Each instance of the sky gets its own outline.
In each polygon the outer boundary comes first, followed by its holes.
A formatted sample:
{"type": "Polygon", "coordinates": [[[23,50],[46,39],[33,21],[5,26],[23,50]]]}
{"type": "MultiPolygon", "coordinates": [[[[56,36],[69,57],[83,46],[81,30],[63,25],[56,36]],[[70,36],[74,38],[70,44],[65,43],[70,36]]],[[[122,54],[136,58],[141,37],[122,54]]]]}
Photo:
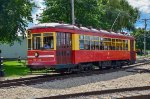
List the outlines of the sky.
{"type": "MultiPolygon", "coordinates": [[[[147,18],[149,18],[150,19],[150,6],[150,0],[127,0],[131,6],[135,7],[133,8],[138,8],[141,14],[140,15],[140,19],[135,23],[135,27],[138,28],[144,28],[144,21],[143,23],[142,19],[147,18]]],[[[32,15],[34,23],[30,23],[28,27],[33,26],[33,25],[38,23],[39,22],[35,19],[37,18],[36,15],[40,15],[43,11],[44,7],[45,9],[44,0],[32,0],[35,1],[36,5],[41,8],[34,8],[32,12],[32,15]]],[[[147,21],[147,25],[148,23],[147,28],[149,31],[150,29],[150,21],[149,19],[149,21],[147,21]]]]}
{"type": "Polygon", "coordinates": [[[29,23],[28,27],[30,27],[36,24],[38,24],[37,17],[36,15],[40,15],[43,11],[43,10],[46,6],[44,4],[44,0],[33,0],[35,3],[37,7],[38,8],[33,8],[32,15],[33,19],[33,23],[29,23]]]}
{"type": "MultiPolygon", "coordinates": [[[[144,28],[144,22],[141,20],[146,18],[149,19],[150,19],[150,0],[127,0],[131,6],[132,5],[134,8],[138,8],[141,13],[140,15],[140,19],[136,22],[135,26],[138,28],[144,28]]],[[[150,30],[150,20],[147,22],[148,26],[147,24],[147,29],[150,30]]]]}

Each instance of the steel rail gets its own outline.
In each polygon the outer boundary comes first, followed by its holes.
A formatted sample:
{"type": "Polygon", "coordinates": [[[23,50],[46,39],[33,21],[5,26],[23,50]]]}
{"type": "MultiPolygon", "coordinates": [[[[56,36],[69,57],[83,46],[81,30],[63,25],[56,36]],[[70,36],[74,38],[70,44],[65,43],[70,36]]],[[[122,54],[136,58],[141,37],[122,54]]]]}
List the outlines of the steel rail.
{"type": "Polygon", "coordinates": [[[120,98],[115,98],[118,99],[150,99],[150,95],[139,95],[137,96],[126,97],[120,98]]]}

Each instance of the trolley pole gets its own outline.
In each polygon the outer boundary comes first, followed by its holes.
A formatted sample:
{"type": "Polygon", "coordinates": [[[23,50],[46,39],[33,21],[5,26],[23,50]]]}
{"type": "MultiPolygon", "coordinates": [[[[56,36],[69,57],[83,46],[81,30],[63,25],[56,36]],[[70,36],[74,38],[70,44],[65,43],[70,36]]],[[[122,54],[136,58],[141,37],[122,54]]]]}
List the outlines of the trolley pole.
{"type": "Polygon", "coordinates": [[[71,0],[71,12],[72,24],[74,25],[75,24],[75,20],[74,9],[74,0],[71,0]]]}
{"type": "Polygon", "coordinates": [[[110,32],[112,32],[113,27],[120,15],[120,12],[119,12],[116,18],[111,27],[110,32]]]}
{"type": "Polygon", "coordinates": [[[147,21],[150,20],[150,19],[141,19],[143,20],[145,25],[144,30],[144,43],[143,41],[144,45],[144,55],[146,55],[146,31],[147,25],[147,21]]]}

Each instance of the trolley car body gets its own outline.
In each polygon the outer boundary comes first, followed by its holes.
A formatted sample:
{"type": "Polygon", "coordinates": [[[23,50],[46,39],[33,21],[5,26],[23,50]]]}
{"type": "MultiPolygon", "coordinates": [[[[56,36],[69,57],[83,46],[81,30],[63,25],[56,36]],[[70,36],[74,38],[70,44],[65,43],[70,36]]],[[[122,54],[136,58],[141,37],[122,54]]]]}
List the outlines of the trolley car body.
{"type": "Polygon", "coordinates": [[[134,63],[136,59],[135,48],[135,41],[133,37],[125,35],[118,33],[112,33],[102,30],[90,29],[83,27],[78,27],[73,25],[56,23],[43,23],[28,29],[28,66],[32,69],[52,68],[57,70],[62,69],[75,68],[80,64],[95,64],[99,66],[106,66],[111,64],[134,63]],[[47,41],[50,47],[49,49],[42,48],[47,41]]]}

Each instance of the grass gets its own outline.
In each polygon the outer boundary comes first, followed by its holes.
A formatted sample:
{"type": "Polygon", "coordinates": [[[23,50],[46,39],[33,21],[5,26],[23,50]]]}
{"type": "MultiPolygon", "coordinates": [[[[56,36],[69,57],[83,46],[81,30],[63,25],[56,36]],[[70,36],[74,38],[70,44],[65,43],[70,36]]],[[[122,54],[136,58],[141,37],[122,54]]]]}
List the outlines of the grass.
{"type": "MultiPolygon", "coordinates": [[[[4,61],[3,65],[4,63],[4,67],[5,77],[18,77],[25,76],[31,74],[31,73],[30,69],[26,67],[26,61],[22,60],[20,63],[17,61],[4,61]]],[[[37,70],[33,72],[35,76],[36,75],[40,75],[47,72],[46,70],[37,70]]]]}
{"type": "Polygon", "coordinates": [[[3,63],[4,65],[5,77],[12,77],[23,76],[28,75],[30,71],[29,68],[26,67],[25,62],[25,61],[20,62],[20,63],[17,61],[6,61],[3,63]]]}

